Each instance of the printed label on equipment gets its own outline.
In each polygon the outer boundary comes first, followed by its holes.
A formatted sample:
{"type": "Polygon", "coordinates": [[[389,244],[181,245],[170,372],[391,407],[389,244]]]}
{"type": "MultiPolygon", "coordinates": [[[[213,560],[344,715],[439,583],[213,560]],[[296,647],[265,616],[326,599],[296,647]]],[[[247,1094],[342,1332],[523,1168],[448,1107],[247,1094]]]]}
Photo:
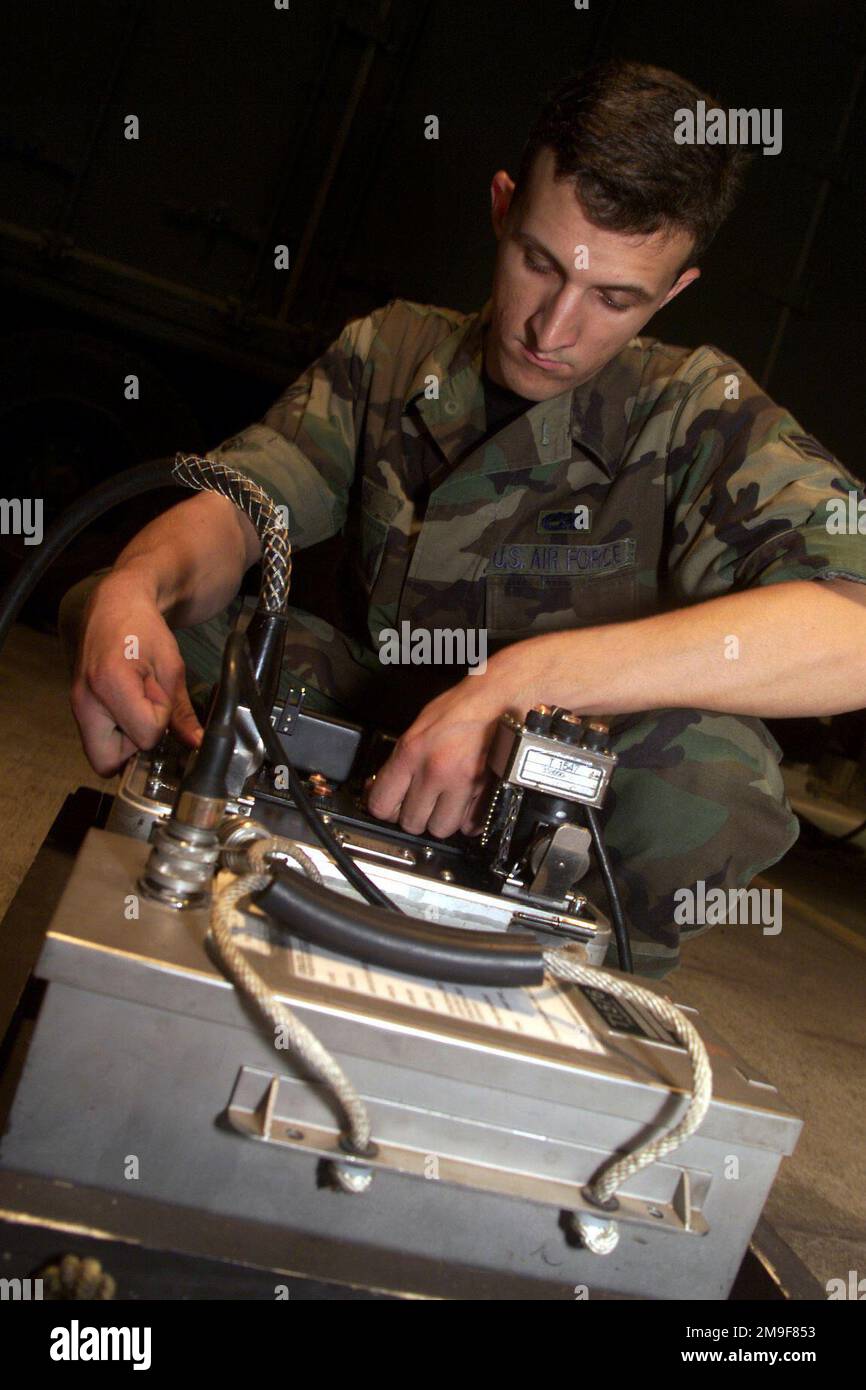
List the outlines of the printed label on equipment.
{"type": "Polygon", "coordinates": [[[525,754],[519,774],[524,779],[590,799],[596,797],[602,776],[602,770],[593,764],[568,757],[559,756],[540,749],[530,748],[525,754]]]}
{"type": "Polygon", "coordinates": [[[601,989],[589,986],[579,985],[579,989],[597,1010],[613,1032],[630,1035],[648,1041],[662,1043],[680,1048],[685,1047],[671,1032],[648,1014],[644,1013],[639,1017],[633,1007],[601,989]]]}
{"type": "Polygon", "coordinates": [[[300,980],[315,983],[371,1001],[406,1007],[429,1015],[432,1027],[436,1018],[454,1020],[522,1038],[548,1041],[576,1051],[604,1054],[607,1050],[581,1013],[575,986],[554,982],[526,990],[439,983],[367,966],[305,943],[298,938],[282,936],[277,946],[267,919],[244,912],[244,927],[232,929],[233,939],[244,948],[273,959],[278,953],[289,955],[292,973],[300,980]]]}
{"type": "Polygon", "coordinates": [[[298,976],[366,997],[394,1004],[401,1004],[441,1017],[451,1018],[528,1038],[551,1041],[576,1050],[602,1054],[607,1051],[580,1013],[571,995],[573,987],[553,983],[526,990],[437,983],[369,967],[309,946],[295,938],[289,938],[293,969],[298,976]]]}

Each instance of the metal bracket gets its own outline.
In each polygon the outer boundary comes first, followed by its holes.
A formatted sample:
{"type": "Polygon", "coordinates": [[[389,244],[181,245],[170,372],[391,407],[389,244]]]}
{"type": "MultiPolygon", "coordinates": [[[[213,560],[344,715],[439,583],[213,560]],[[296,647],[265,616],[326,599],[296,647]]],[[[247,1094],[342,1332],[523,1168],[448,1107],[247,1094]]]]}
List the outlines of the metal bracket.
{"type": "Polygon", "coordinates": [[[289,691],[284,706],[277,716],[276,727],[278,733],[284,735],[291,735],[298,720],[305,693],[305,687],[292,687],[289,691]]]}
{"type": "Polygon", "coordinates": [[[529,893],[565,902],[568,894],[589,869],[591,837],[588,829],[564,822],[557,827],[550,839],[529,889],[529,893]]]}
{"type": "MultiPolygon", "coordinates": [[[[571,1211],[584,1211],[595,1217],[599,1212],[581,1195],[585,1182],[530,1171],[509,1169],[472,1158],[431,1151],[430,1146],[391,1142],[375,1131],[377,1155],[357,1160],[359,1167],[429,1180],[431,1156],[435,1157],[437,1181],[571,1211]]],[[[230,1126],[246,1137],[330,1160],[353,1161],[340,1146],[340,1132],[336,1126],[302,1118],[296,1112],[299,1082],[254,1067],[241,1067],[225,1114],[230,1126]]],[[[672,1165],[658,1165],[672,1171],[676,1178],[673,1200],[665,1202],[617,1194],[616,1224],[666,1230],[678,1234],[705,1235],[709,1228],[696,1202],[705,1199],[711,1180],[709,1173],[689,1173],[672,1165]]],[[[391,1102],[373,1101],[386,1127],[389,1112],[395,1112],[403,1122],[417,1112],[391,1102]]],[[[602,1166],[607,1157],[594,1150],[592,1160],[602,1166]]],[[[443,1148],[454,1139],[443,1134],[443,1148]]],[[[538,1168],[545,1161],[539,1156],[538,1168]]]]}

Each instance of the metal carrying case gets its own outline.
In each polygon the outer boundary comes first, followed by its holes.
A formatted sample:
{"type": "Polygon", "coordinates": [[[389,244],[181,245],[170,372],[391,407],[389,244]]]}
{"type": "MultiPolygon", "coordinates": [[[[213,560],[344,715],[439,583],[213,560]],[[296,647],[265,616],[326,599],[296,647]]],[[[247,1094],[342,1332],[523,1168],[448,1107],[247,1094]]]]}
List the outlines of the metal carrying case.
{"type": "Polygon", "coordinates": [[[523,992],[424,982],[335,957],[290,939],[254,910],[245,914],[240,941],[272,989],[309,1025],[344,1068],[369,1107],[377,1149],[369,1191],[355,1196],[321,1185],[322,1158],[340,1158],[338,1120],[323,1090],[304,1077],[244,1004],[208,955],[206,911],[174,912],[139,895],[136,885],[149,851],[146,843],[106,831],[90,830],[54,917],[35,973],[48,985],[2,1147],[2,1167],[173,1207],[188,1231],[201,1219],[219,1217],[223,1257],[243,1260],[245,1232],[265,1229],[276,1268],[392,1292],[448,1297],[475,1270],[480,1282],[516,1280],[542,1297],[726,1298],[783,1156],[792,1152],[802,1126],[768,1081],[754,1073],[684,1004],[706,1044],[713,1070],[713,1100],[701,1127],[675,1153],[626,1181],[619,1192],[619,1245],[608,1255],[593,1254],[576,1242],[562,1213],[588,1209],[580,1189],[611,1155],[631,1148],[683,1112],[692,1079],[686,1053],[656,1020],[604,993],[561,983],[523,992]]]}

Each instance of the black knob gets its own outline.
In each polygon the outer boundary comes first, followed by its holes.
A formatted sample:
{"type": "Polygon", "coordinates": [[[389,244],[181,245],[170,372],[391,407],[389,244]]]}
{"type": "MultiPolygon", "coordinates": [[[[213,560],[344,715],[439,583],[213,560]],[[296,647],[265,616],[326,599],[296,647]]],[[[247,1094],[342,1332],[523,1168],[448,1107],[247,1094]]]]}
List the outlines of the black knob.
{"type": "Polygon", "coordinates": [[[609,727],[601,721],[589,721],[585,728],[582,739],[582,746],[590,750],[604,753],[608,751],[609,745],[609,727]]]}
{"type": "Polygon", "coordinates": [[[548,733],[550,726],[551,716],[554,712],[552,708],[540,703],[531,709],[527,714],[525,721],[525,727],[529,732],[548,733]]]}
{"type": "Polygon", "coordinates": [[[554,723],[553,730],[555,736],[570,745],[575,745],[580,743],[584,727],[582,717],[569,711],[559,716],[554,723]]]}

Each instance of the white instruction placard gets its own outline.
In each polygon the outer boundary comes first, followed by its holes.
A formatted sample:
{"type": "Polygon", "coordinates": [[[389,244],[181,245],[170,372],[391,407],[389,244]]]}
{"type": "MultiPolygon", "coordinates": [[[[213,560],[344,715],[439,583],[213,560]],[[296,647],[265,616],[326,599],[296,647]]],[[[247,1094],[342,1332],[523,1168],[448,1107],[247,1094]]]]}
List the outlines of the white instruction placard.
{"type": "Polygon", "coordinates": [[[531,989],[504,989],[427,981],[388,970],[374,968],[308,944],[295,937],[282,937],[278,948],[269,940],[266,924],[246,916],[245,927],[232,932],[239,945],[273,959],[277,952],[288,952],[292,974],[299,979],[375,1001],[408,1007],[441,1019],[451,1018],[502,1033],[551,1042],[577,1051],[604,1054],[606,1049],[578,1009],[579,992],[573,986],[551,981],[531,989]]]}

